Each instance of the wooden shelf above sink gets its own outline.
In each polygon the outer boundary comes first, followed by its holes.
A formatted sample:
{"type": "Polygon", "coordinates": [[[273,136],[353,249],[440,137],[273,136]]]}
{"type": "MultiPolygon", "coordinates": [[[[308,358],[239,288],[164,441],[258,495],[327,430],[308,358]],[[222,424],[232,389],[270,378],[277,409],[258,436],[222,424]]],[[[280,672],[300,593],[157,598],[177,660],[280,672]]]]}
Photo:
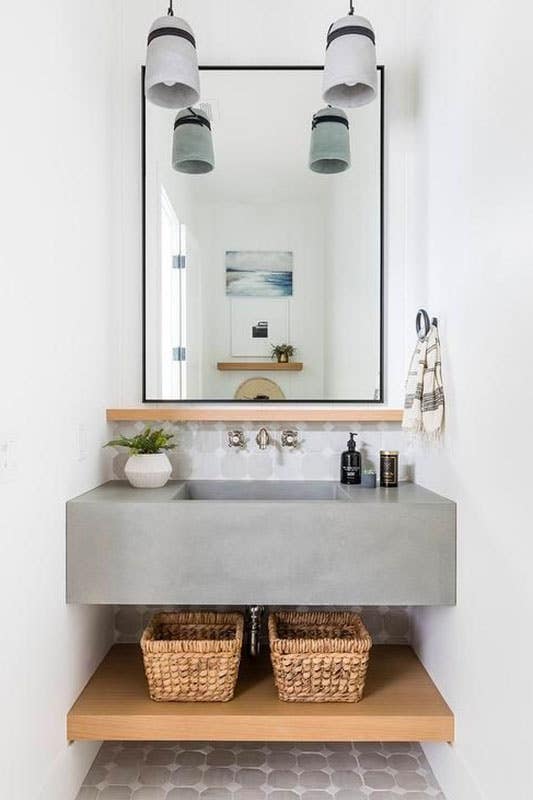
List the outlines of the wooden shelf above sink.
{"type": "Polygon", "coordinates": [[[291,362],[281,363],[272,361],[252,362],[218,362],[217,369],[221,371],[302,371],[303,367],[303,362],[291,362]]]}
{"type": "Polygon", "coordinates": [[[284,703],[278,700],[268,658],[243,663],[234,701],[226,703],[156,703],[149,699],[139,645],[114,645],[66,717],[68,740],[250,741],[452,741],[454,737],[454,717],[412,649],[405,646],[376,646],[372,650],[365,695],[359,704],[312,704],[284,703]]]}
{"type": "Polygon", "coordinates": [[[308,407],[299,404],[294,406],[283,407],[276,403],[269,406],[250,402],[241,404],[235,404],[213,407],[199,405],[163,406],[148,405],[134,408],[108,408],[106,414],[108,422],[142,421],[175,422],[193,421],[198,422],[242,422],[246,421],[257,422],[369,422],[373,423],[386,422],[401,422],[403,415],[402,409],[387,408],[378,406],[373,408],[351,407],[308,407]]]}

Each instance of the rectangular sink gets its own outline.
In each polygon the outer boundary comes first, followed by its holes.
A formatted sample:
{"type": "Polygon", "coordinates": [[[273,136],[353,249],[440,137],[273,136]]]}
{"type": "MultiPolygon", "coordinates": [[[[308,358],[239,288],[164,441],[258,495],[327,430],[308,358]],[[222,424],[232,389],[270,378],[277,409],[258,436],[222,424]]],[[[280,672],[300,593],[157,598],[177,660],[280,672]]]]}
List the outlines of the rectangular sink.
{"type": "Polygon", "coordinates": [[[190,480],[171,482],[159,489],[134,489],[124,482],[110,482],[67,503],[67,596],[70,603],[118,605],[305,605],[309,606],[404,605],[443,605],[455,603],[455,503],[411,483],[396,488],[365,489],[359,486],[342,486],[334,481],[238,481],[190,480]]]}
{"type": "Polygon", "coordinates": [[[175,500],[216,501],[312,501],[337,500],[348,501],[348,496],[342,490],[341,486],[333,482],[324,481],[238,481],[197,480],[184,482],[179,488],[176,494],[175,500]]]}

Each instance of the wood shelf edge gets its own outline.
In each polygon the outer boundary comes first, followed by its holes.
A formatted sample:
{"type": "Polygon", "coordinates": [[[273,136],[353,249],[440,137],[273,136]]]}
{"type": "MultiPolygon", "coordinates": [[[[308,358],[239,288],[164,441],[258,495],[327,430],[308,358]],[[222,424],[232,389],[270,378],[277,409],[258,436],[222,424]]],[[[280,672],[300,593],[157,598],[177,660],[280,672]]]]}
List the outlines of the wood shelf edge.
{"type": "Polygon", "coordinates": [[[220,371],[288,371],[303,371],[303,362],[290,362],[286,363],[270,362],[266,361],[262,362],[241,362],[234,361],[230,362],[217,362],[217,369],[220,371]]]}
{"type": "Polygon", "coordinates": [[[107,422],[141,421],[180,422],[192,421],[201,422],[242,422],[246,421],[259,422],[386,422],[401,422],[403,415],[402,409],[384,408],[307,408],[301,404],[293,408],[269,406],[238,405],[210,407],[194,406],[169,407],[159,406],[146,406],[131,408],[107,408],[106,413],[107,422]]]}
{"type": "Polygon", "coordinates": [[[250,664],[244,662],[234,700],[227,703],[155,703],[149,700],[139,645],[114,645],[67,715],[67,736],[69,740],[200,741],[454,741],[454,717],[412,649],[407,646],[376,646],[372,652],[365,696],[359,704],[341,704],[283,703],[278,700],[268,658],[250,664]]]}
{"type": "Polygon", "coordinates": [[[184,717],[177,728],[173,719],[154,716],[133,716],[126,718],[119,716],[103,716],[97,720],[92,715],[76,717],[67,721],[67,741],[203,741],[270,742],[293,742],[297,741],[318,742],[356,741],[375,742],[410,742],[421,741],[454,744],[454,720],[445,721],[438,717],[427,716],[424,720],[422,734],[419,719],[402,718],[393,722],[390,718],[378,719],[373,725],[363,724],[359,729],[355,724],[340,725],[335,721],[332,729],[325,730],[320,718],[314,718],[314,732],[308,729],[304,734],[297,721],[280,721],[274,726],[268,717],[254,716],[252,730],[246,731],[251,727],[249,717],[233,717],[230,730],[226,719],[216,719],[210,720],[208,732],[204,721],[191,717],[184,717]],[[384,720],[388,729],[384,730],[384,720]],[[240,730],[236,730],[234,726],[239,726],[240,730]]]}

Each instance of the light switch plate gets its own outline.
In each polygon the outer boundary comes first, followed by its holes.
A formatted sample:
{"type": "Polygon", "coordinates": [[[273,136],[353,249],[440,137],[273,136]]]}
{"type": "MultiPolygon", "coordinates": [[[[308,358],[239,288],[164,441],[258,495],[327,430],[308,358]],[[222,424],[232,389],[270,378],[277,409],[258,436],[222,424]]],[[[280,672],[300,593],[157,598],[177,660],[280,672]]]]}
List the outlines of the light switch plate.
{"type": "Polygon", "coordinates": [[[7,483],[16,480],[18,474],[17,441],[13,438],[5,436],[0,436],[0,483],[7,483]]]}

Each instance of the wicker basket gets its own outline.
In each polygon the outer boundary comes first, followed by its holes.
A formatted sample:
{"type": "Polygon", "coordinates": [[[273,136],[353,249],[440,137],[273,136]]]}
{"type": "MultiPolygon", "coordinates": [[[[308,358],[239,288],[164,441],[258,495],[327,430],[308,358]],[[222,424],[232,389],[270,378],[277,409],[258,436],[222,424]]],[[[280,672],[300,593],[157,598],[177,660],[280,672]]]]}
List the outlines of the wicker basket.
{"type": "Polygon", "coordinates": [[[203,702],[228,701],[233,697],[240,661],[243,636],[243,619],[241,614],[162,612],[155,615],[142,635],[141,642],[145,671],[152,700],[161,701],[203,702]]]}
{"type": "Polygon", "coordinates": [[[270,615],[268,624],[271,655],[276,685],[281,700],[297,702],[358,702],[362,697],[372,641],[359,616],[353,613],[337,612],[278,612],[270,615]]]}

